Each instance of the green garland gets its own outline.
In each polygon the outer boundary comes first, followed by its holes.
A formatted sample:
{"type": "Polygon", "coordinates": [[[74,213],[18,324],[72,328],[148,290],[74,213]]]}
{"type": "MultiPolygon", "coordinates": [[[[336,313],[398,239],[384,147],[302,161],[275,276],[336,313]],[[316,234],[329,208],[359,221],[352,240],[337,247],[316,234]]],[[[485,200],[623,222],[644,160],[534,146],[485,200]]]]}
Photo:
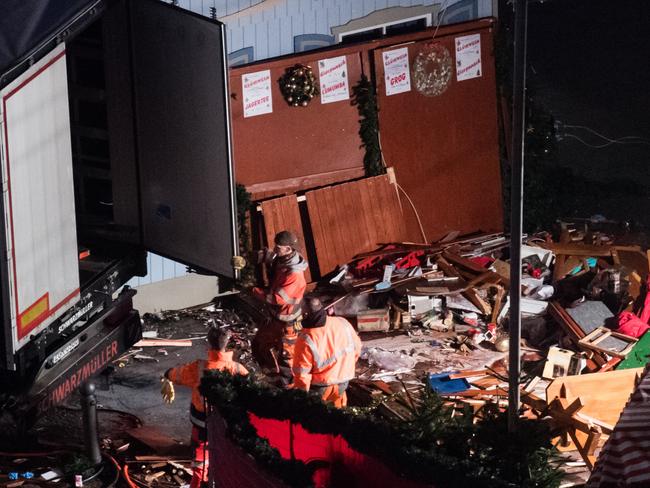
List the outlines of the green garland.
{"type": "Polygon", "coordinates": [[[250,239],[250,234],[247,222],[247,214],[253,207],[251,196],[244,185],[237,183],[236,188],[237,220],[239,240],[240,255],[246,259],[246,266],[241,270],[240,281],[244,286],[255,282],[253,260],[253,254],[250,239]]]}
{"type": "Polygon", "coordinates": [[[561,480],[561,473],[552,462],[555,454],[550,445],[550,435],[541,421],[523,421],[516,436],[507,433],[507,418],[499,414],[474,425],[469,409],[462,415],[451,417],[447,408],[436,394],[427,391],[423,396],[423,404],[415,410],[413,420],[406,422],[390,422],[375,415],[372,409],[337,409],[322,403],[317,396],[295,390],[282,390],[259,384],[249,377],[233,377],[225,373],[211,372],[202,380],[201,390],[210,404],[215,405],[228,423],[230,435],[259,462],[292,486],[308,486],[305,476],[309,473],[304,464],[285,460],[262,439],[258,438],[248,419],[247,411],[261,417],[300,423],[309,432],[342,436],[356,450],[379,460],[395,472],[414,480],[444,486],[452,485],[490,488],[557,487],[561,480]]]}
{"type": "Polygon", "coordinates": [[[352,104],[357,106],[358,112],[360,117],[359,124],[360,124],[359,133],[362,143],[361,147],[365,148],[364,165],[366,176],[376,176],[386,173],[386,169],[382,163],[381,152],[379,141],[378,116],[378,109],[375,91],[373,86],[365,75],[362,75],[361,79],[357,85],[352,88],[353,92],[353,99],[352,104]]]}

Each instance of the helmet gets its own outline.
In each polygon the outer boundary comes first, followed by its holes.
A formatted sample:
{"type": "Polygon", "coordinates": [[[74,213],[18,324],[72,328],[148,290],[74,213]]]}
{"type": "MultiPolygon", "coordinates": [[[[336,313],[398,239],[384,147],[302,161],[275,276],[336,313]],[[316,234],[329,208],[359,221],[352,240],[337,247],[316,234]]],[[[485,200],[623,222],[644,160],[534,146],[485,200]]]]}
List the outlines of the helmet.
{"type": "Polygon", "coordinates": [[[275,235],[274,241],[276,245],[287,246],[291,246],[289,247],[295,248],[298,242],[298,237],[292,232],[287,230],[283,230],[275,235]]]}

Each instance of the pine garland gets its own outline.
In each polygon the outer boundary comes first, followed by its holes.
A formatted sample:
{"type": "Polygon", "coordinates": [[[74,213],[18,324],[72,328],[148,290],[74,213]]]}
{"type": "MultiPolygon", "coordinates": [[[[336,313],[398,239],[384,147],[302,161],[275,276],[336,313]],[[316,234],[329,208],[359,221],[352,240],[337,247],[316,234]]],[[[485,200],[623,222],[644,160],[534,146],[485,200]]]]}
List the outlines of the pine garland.
{"type": "Polygon", "coordinates": [[[352,104],[357,106],[358,112],[360,117],[359,122],[360,126],[359,133],[362,143],[361,147],[365,148],[364,165],[366,176],[375,176],[387,173],[382,161],[379,140],[378,115],[378,109],[375,91],[373,86],[365,75],[362,75],[361,79],[357,85],[353,87],[353,99],[352,104]]]}
{"type": "Polygon", "coordinates": [[[374,414],[372,409],[337,409],[322,403],[317,396],[296,390],[281,390],[260,384],[250,377],[232,377],[226,373],[209,372],[202,382],[201,390],[210,404],[215,405],[228,423],[232,437],[257,460],[292,486],[309,486],[305,478],[309,471],[306,466],[283,460],[277,451],[271,448],[266,440],[258,438],[248,419],[247,412],[266,418],[296,422],[312,433],[340,435],[357,451],[376,458],[394,471],[411,479],[440,486],[464,486],[493,488],[558,487],[561,480],[561,473],[552,462],[555,454],[550,445],[550,437],[545,425],[539,421],[522,421],[518,434],[514,437],[507,433],[507,418],[499,413],[474,425],[469,408],[464,415],[451,416],[449,410],[434,392],[426,392],[422,397],[423,405],[414,412],[414,419],[407,422],[390,422],[374,414]]]}
{"type": "Polygon", "coordinates": [[[243,285],[254,283],[254,268],[252,263],[253,259],[253,254],[251,245],[249,228],[247,224],[247,219],[249,212],[253,206],[250,194],[244,185],[237,183],[236,188],[237,220],[239,240],[240,255],[246,259],[246,265],[241,271],[240,280],[243,285]]]}

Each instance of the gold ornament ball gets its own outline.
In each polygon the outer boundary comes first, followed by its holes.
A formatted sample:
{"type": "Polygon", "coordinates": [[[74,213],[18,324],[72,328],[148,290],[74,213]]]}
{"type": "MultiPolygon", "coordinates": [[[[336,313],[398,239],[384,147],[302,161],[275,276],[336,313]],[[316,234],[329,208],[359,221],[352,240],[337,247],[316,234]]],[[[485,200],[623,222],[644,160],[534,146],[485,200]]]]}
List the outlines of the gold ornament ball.
{"type": "Polygon", "coordinates": [[[308,103],[306,100],[302,102],[302,106],[305,107],[309,104],[308,103]]]}
{"type": "Polygon", "coordinates": [[[297,75],[299,76],[303,76],[304,72],[302,69],[300,69],[297,71],[297,75]]]}
{"type": "Polygon", "coordinates": [[[293,106],[297,107],[299,105],[298,102],[294,102],[296,103],[293,103],[293,106]]]}
{"type": "Polygon", "coordinates": [[[293,97],[289,96],[291,97],[287,97],[287,102],[292,103],[293,101],[293,97]]]}

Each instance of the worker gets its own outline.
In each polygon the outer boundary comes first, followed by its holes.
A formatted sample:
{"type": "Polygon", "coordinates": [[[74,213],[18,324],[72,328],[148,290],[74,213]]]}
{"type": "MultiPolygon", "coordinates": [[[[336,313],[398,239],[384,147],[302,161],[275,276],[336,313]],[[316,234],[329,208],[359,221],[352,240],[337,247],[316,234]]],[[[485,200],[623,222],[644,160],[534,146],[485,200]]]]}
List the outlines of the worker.
{"type": "Polygon", "coordinates": [[[346,319],[329,315],[317,297],[305,300],[302,324],[303,328],[296,343],[292,369],[293,375],[292,387],[309,391],[317,391],[324,402],[330,403],[339,408],[347,406],[346,388],[355,375],[355,366],[361,352],[361,342],[354,328],[346,319]]]}
{"type": "Polygon", "coordinates": [[[269,264],[270,284],[269,289],[254,288],[253,293],[256,297],[270,305],[272,316],[268,323],[261,324],[253,343],[253,351],[255,356],[262,365],[272,365],[272,350],[276,350],[281,353],[280,364],[276,366],[284,366],[288,377],[291,375],[290,370],[294,347],[301,317],[301,310],[300,306],[306,287],[306,282],[304,274],[308,266],[306,261],[297,249],[298,241],[297,237],[292,231],[284,230],[275,235],[274,242],[275,246],[272,253],[265,253],[271,258],[264,260],[269,264]]]}
{"type": "Polygon", "coordinates": [[[245,367],[232,359],[233,352],[227,352],[227,347],[230,337],[230,331],[213,326],[208,331],[208,360],[198,360],[167,370],[162,379],[161,395],[166,403],[172,403],[175,397],[174,384],[180,385],[192,388],[192,396],[190,408],[190,420],[192,424],[191,444],[193,459],[193,476],[189,488],[207,487],[209,462],[207,452],[208,445],[207,441],[206,416],[203,397],[199,391],[199,386],[204,372],[208,370],[226,371],[234,375],[247,375],[248,372],[245,367]]]}

